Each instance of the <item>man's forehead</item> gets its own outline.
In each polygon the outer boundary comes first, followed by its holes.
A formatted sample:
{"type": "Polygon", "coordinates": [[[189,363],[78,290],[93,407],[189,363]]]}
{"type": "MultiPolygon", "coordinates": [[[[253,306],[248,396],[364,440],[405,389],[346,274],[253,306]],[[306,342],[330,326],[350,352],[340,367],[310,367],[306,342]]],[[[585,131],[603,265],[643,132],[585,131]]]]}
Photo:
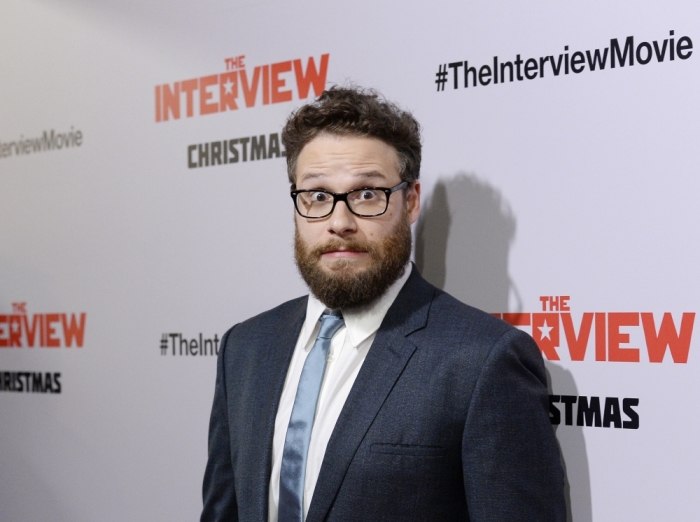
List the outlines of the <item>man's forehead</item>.
{"type": "Polygon", "coordinates": [[[297,173],[299,181],[311,179],[320,179],[333,173],[340,169],[351,175],[368,179],[386,179],[394,174],[398,174],[398,155],[394,147],[376,138],[322,134],[316,137],[304,146],[300,153],[297,164],[297,173]]]}

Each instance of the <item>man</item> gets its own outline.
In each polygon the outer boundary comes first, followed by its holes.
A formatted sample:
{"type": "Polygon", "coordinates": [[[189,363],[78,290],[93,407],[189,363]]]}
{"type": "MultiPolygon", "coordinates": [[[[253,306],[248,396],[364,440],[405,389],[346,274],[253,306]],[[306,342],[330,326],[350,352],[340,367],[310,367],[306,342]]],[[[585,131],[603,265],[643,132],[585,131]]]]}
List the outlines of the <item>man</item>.
{"type": "Polygon", "coordinates": [[[202,521],[498,521],[563,521],[566,517],[558,448],[548,416],[548,401],[543,360],[531,337],[500,320],[461,303],[425,281],[410,262],[412,224],[419,218],[421,145],[418,124],[412,116],[370,91],[334,87],[290,116],[283,133],[295,212],[295,255],[297,266],[311,293],[234,326],[221,341],[209,439],[209,457],[204,480],[202,521]]]}

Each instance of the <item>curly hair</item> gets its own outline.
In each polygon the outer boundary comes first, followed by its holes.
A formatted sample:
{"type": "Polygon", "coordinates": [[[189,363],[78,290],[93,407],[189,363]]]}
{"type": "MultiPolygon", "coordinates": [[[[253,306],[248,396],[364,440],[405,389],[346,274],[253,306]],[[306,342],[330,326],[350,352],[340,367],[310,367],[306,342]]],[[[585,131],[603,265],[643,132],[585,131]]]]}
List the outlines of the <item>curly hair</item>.
{"type": "Polygon", "coordinates": [[[290,183],[295,184],[297,161],[302,148],[316,137],[322,134],[376,138],[393,147],[398,154],[400,180],[411,182],[419,178],[421,158],[421,148],[420,125],[412,115],[387,100],[375,90],[356,87],[344,87],[334,86],[322,93],[318,99],[299,108],[290,115],[282,132],[282,141],[286,149],[287,169],[290,183]]]}

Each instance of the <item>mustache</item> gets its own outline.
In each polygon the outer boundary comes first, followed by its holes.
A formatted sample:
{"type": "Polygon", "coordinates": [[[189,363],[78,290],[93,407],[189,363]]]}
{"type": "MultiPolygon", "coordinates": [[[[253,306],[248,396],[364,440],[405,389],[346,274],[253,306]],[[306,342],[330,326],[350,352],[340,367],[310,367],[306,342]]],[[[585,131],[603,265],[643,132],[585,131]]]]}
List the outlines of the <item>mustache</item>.
{"type": "Polygon", "coordinates": [[[314,257],[318,258],[326,253],[341,250],[345,250],[365,252],[372,254],[376,248],[370,242],[362,241],[352,238],[354,239],[340,240],[331,240],[321,245],[319,245],[313,248],[310,253],[314,257]]]}

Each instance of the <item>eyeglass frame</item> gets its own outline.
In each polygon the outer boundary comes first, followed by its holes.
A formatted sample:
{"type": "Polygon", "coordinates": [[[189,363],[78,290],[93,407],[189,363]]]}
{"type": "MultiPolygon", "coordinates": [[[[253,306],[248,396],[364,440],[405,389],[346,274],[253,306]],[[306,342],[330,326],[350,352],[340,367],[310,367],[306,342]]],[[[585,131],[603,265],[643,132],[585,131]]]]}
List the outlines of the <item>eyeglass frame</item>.
{"type": "Polygon", "coordinates": [[[293,200],[296,212],[302,217],[306,219],[322,219],[330,216],[333,212],[338,201],[343,201],[350,212],[359,217],[377,217],[386,213],[388,209],[391,194],[408,187],[409,181],[403,181],[395,186],[390,188],[382,187],[364,187],[356,189],[343,193],[336,193],[321,189],[307,189],[293,190],[289,193],[293,200]],[[354,192],[362,191],[363,190],[376,190],[384,192],[386,196],[386,208],[380,213],[369,215],[364,215],[353,211],[347,200],[348,195],[354,192]],[[333,203],[329,212],[325,215],[313,217],[303,215],[298,207],[297,200],[298,194],[305,192],[321,192],[329,195],[333,197],[333,203]]]}

